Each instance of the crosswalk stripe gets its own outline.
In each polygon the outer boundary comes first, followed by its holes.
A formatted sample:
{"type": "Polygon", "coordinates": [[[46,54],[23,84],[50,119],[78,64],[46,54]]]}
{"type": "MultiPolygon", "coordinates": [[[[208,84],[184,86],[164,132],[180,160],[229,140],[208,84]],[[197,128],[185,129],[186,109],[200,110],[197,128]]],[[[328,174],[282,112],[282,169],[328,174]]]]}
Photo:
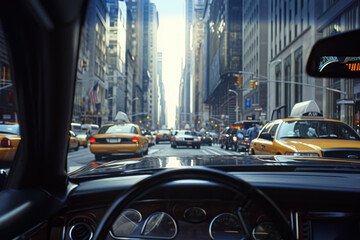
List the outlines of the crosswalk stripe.
{"type": "Polygon", "coordinates": [[[213,154],[218,155],[219,155],[219,153],[213,150],[207,149],[207,151],[213,154]]]}

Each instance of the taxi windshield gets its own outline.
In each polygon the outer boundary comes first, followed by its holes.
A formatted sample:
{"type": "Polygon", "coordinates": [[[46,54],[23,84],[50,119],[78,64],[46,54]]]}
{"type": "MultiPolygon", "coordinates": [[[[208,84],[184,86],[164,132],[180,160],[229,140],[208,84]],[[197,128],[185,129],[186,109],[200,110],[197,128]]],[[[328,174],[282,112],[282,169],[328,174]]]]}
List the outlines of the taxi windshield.
{"type": "Polygon", "coordinates": [[[326,138],[343,139],[352,140],[360,140],[359,136],[352,128],[345,124],[337,122],[326,121],[310,120],[312,121],[304,120],[300,120],[298,121],[287,121],[282,124],[279,129],[278,135],[278,139],[295,138],[317,138],[315,139],[326,138]]]}
{"type": "Polygon", "coordinates": [[[14,134],[18,135],[20,134],[19,129],[19,125],[17,124],[0,124],[0,133],[14,134]]]}

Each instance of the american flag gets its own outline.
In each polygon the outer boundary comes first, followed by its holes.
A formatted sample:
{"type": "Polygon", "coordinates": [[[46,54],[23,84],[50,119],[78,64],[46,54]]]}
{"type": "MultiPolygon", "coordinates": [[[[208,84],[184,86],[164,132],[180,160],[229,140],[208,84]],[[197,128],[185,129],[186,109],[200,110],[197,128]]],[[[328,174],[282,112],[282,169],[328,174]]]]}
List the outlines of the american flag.
{"type": "Polygon", "coordinates": [[[95,105],[98,101],[97,97],[97,93],[98,83],[96,83],[89,91],[89,104],[92,108],[93,105],[94,107],[95,105]]]}

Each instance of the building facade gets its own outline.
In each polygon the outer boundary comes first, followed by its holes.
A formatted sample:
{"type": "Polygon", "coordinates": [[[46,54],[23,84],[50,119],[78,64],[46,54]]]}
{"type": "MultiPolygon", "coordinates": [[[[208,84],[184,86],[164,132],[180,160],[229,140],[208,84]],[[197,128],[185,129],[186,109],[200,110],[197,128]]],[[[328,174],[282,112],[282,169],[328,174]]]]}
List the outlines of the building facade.
{"type": "Polygon", "coordinates": [[[108,85],[107,95],[108,109],[108,121],[110,122],[116,120],[114,119],[118,111],[125,112],[126,106],[126,93],[128,93],[131,86],[126,79],[126,68],[125,64],[126,60],[126,47],[127,9],[124,1],[114,0],[107,0],[107,5],[109,13],[109,42],[107,50],[107,74],[106,74],[108,85]]]}
{"type": "Polygon", "coordinates": [[[242,79],[242,86],[238,86],[237,90],[241,96],[240,109],[239,115],[241,120],[250,119],[259,119],[264,121],[266,119],[267,105],[267,80],[268,44],[268,1],[256,0],[252,1],[243,1],[243,57],[242,55],[243,68],[240,72],[242,79]],[[250,80],[256,81],[257,85],[254,89],[250,87],[250,80]]]}

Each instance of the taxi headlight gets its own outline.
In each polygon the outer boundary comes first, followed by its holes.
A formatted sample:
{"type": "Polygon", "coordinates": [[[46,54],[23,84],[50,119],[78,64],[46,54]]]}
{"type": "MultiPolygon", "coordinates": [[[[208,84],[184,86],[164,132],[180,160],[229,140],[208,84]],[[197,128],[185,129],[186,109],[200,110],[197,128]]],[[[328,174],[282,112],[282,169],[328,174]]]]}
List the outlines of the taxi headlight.
{"type": "Polygon", "coordinates": [[[308,157],[319,157],[319,154],[315,153],[311,153],[297,152],[286,152],[285,155],[299,156],[308,157]]]}
{"type": "Polygon", "coordinates": [[[237,137],[235,135],[233,138],[234,143],[235,142],[237,141],[237,137]]]}

